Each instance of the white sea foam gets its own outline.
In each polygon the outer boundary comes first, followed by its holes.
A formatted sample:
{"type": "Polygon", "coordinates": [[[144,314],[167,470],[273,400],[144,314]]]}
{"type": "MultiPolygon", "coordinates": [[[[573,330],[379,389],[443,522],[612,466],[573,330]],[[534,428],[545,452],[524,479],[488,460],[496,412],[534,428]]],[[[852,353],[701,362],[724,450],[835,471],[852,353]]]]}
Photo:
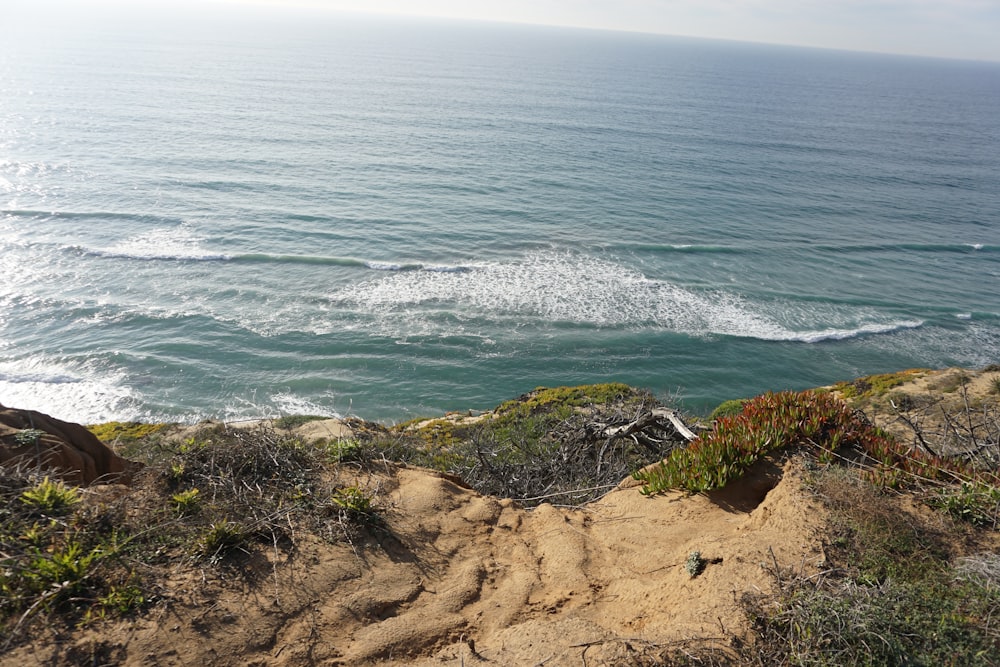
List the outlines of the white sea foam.
{"type": "Polygon", "coordinates": [[[382,271],[398,271],[404,267],[399,264],[373,261],[367,261],[363,263],[370,269],[382,271]]]}
{"type": "Polygon", "coordinates": [[[840,329],[833,328],[816,331],[800,332],[789,332],[787,336],[774,338],[774,340],[784,340],[811,343],[833,340],[842,340],[867,335],[882,334],[905,329],[914,329],[923,325],[923,321],[917,320],[905,320],[882,324],[864,324],[854,328],[840,329]]]}
{"type": "MultiPolygon", "coordinates": [[[[334,411],[328,406],[289,392],[271,394],[271,401],[281,415],[318,415],[340,418],[340,414],[334,411]]],[[[334,396],[323,396],[329,399],[332,405],[334,396]]]]}
{"type": "Polygon", "coordinates": [[[204,239],[196,234],[187,224],[178,226],[155,229],[145,233],[131,237],[122,242],[107,249],[95,251],[98,254],[139,259],[217,260],[231,260],[231,255],[210,251],[202,246],[204,239]]]}
{"type": "Polygon", "coordinates": [[[995,324],[973,320],[962,327],[961,336],[955,336],[948,328],[934,327],[927,327],[899,339],[872,339],[870,343],[872,349],[884,350],[887,355],[905,355],[915,359],[934,359],[937,366],[949,366],[980,367],[995,363],[1000,359],[1000,333],[995,324]]]}
{"type": "Polygon", "coordinates": [[[143,416],[138,407],[140,403],[134,391],[126,385],[124,373],[109,369],[104,364],[63,362],[36,356],[20,360],[0,362],[0,403],[9,407],[30,408],[64,420],[85,423],[95,423],[112,420],[135,420],[143,416]]]}
{"type": "Polygon", "coordinates": [[[333,295],[334,304],[378,314],[380,326],[390,325],[394,319],[411,329],[419,315],[450,310],[460,317],[510,318],[552,322],[568,322],[600,327],[653,327],[694,335],[726,335],[778,341],[820,342],[918,327],[923,323],[915,320],[880,321],[876,314],[854,314],[849,325],[840,326],[842,317],[821,327],[793,327],[758,303],[753,303],[730,291],[696,291],[666,281],[652,280],[628,266],[588,256],[556,253],[535,253],[517,261],[470,264],[465,272],[404,272],[361,283],[333,295]]]}
{"type": "Polygon", "coordinates": [[[289,392],[278,392],[262,398],[255,391],[250,397],[232,397],[219,416],[225,421],[232,422],[269,419],[290,415],[317,415],[340,418],[341,414],[330,407],[334,404],[336,397],[329,392],[324,392],[317,397],[320,402],[289,392]]]}

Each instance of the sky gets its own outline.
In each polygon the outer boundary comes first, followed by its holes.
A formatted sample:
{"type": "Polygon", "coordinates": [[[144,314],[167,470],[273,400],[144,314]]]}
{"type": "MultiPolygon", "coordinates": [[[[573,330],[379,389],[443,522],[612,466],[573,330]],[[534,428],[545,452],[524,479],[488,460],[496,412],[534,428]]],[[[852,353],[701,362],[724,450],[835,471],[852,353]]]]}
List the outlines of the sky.
{"type": "Polygon", "coordinates": [[[239,11],[241,5],[301,6],[325,10],[509,22],[643,32],[755,42],[964,59],[1000,61],[1000,0],[0,0],[0,4],[30,2],[33,6],[62,3],[83,7],[118,2],[132,9],[144,5],[180,5],[239,11]]]}
{"type": "MultiPolygon", "coordinates": [[[[297,0],[299,4],[349,11],[414,15],[620,30],[806,46],[956,58],[1000,61],[1000,0],[297,0]]],[[[252,2],[282,4],[282,0],[219,0],[230,2],[252,2]]]]}

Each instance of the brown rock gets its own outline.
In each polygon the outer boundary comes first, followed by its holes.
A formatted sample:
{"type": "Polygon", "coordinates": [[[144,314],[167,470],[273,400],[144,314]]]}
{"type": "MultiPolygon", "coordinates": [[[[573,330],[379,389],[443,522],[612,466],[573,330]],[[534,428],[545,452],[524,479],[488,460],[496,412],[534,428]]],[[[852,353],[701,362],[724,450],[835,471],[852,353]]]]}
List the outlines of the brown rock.
{"type": "Polygon", "coordinates": [[[54,469],[64,481],[78,485],[86,485],[96,482],[125,481],[134,464],[120,457],[84,427],[78,424],[62,421],[36,411],[10,408],[0,405],[0,465],[27,465],[54,469]],[[34,429],[42,433],[30,442],[18,442],[18,434],[28,429],[34,429]]]}

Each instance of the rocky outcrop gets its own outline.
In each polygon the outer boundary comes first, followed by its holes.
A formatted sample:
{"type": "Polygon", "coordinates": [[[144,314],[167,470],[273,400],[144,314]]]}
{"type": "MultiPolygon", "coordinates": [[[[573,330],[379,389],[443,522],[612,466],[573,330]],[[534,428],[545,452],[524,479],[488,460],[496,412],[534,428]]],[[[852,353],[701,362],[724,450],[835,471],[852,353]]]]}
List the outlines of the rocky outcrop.
{"type": "Polygon", "coordinates": [[[8,408],[0,404],[0,465],[22,465],[52,469],[66,482],[78,485],[88,485],[96,481],[119,482],[125,481],[132,467],[130,462],[120,457],[85,428],[78,424],[62,421],[36,411],[8,408]]]}

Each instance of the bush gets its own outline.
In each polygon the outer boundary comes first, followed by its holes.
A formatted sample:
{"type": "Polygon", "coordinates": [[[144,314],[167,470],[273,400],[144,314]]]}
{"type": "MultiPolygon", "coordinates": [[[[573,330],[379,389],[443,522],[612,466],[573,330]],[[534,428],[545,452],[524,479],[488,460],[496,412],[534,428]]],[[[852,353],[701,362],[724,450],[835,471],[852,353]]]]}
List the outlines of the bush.
{"type": "Polygon", "coordinates": [[[723,417],[730,417],[739,414],[747,403],[747,399],[735,399],[725,401],[716,407],[709,415],[709,419],[713,421],[723,417]]]}
{"type": "MultiPolygon", "coordinates": [[[[156,598],[157,587],[174,573],[178,561],[189,560],[189,567],[214,568],[222,564],[239,565],[258,548],[294,550],[298,534],[309,534],[332,540],[352,539],[377,524],[384,533],[385,525],[374,509],[373,494],[342,492],[334,498],[334,489],[343,488],[328,450],[277,434],[273,429],[230,430],[222,426],[209,426],[180,444],[151,433],[141,454],[151,461],[135,478],[129,494],[88,494],[86,503],[77,489],[27,470],[0,466],[0,636],[0,651],[26,640],[44,618],[58,634],[62,626],[99,622],[109,617],[135,611],[156,598]],[[343,521],[349,511],[353,521],[349,535],[343,521]]],[[[237,567],[230,570],[249,578],[261,576],[258,568],[237,567]]],[[[337,444],[338,458],[350,456],[354,448],[348,442],[337,444]]]]}
{"type": "Polygon", "coordinates": [[[20,498],[21,502],[40,513],[57,515],[65,513],[80,501],[79,493],[76,488],[68,486],[58,480],[54,482],[46,477],[32,487],[23,491],[20,498]]]}
{"type": "MultiPolygon", "coordinates": [[[[447,419],[432,420],[402,425],[395,430],[400,437],[420,438],[405,455],[409,461],[457,475],[480,493],[512,498],[530,507],[547,501],[573,505],[582,504],[601,496],[642,465],[660,458],[681,442],[675,431],[655,426],[626,435],[606,436],[605,428],[630,423],[660,404],[650,393],[616,383],[575,387],[539,388],[514,400],[503,403],[491,414],[475,422],[447,419]]],[[[393,454],[401,453],[396,445],[393,454]]]]}
{"type": "Polygon", "coordinates": [[[702,492],[720,488],[740,477],[762,456],[792,446],[803,447],[816,453],[822,462],[830,462],[842,448],[848,447],[861,454],[870,469],[869,477],[880,485],[896,488],[907,485],[915,479],[952,479],[956,475],[971,477],[973,473],[968,466],[958,461],[941,459],[920,452],[910,451],[831,394],[817,391],[767,393],[749,400],[739,414],[718,419],[713,429],[683,449],[673,450],[659,465],[638,473],[635,477],[644,482],[643,493],[649,494],[671,489],[702,492]]]}
{"type": "Polygon", "coordinates": [[[334,490],[331,498],[332,502],[340,511],[343,518],[351,522],[361,524],[380,524],[381,520],[375,507],[373,494],[357,486],[352,485],[334,490]]]}
{"type": "Polygon", "coordinates": [[[224,518],[209,525],[198,541],[196,553],[199,557],[206,558],[217,563],[235,549],[243,547],[248,540],[248,534],[245,528],[241,525],[224,518]]]}
{"type": "Polygon", "coordinates": [[[1000,489],[993,485],[980,481],[964,481],[956,487],[950,486],[940,489],[937,496],[931,499],[931,503],[955,518],[981,527],[996,528],[1000,514],[1000,489]]]}
{"type": "Polygon", "coordinates": [[[179,515],[184,516],[192,514],[198,511],[200,499],[200,489],[193,488],[188,490],[177,493],[171,496],[171,503],[179,515]]]}

